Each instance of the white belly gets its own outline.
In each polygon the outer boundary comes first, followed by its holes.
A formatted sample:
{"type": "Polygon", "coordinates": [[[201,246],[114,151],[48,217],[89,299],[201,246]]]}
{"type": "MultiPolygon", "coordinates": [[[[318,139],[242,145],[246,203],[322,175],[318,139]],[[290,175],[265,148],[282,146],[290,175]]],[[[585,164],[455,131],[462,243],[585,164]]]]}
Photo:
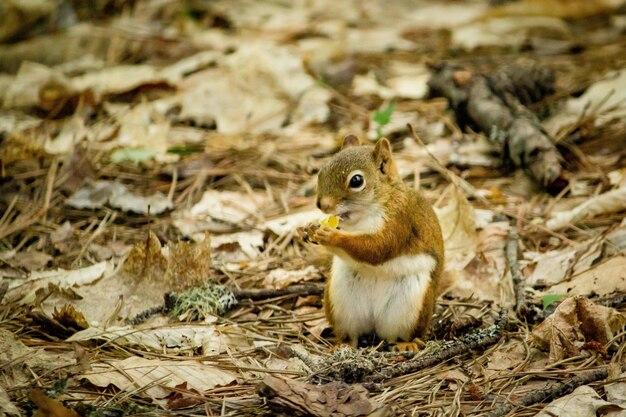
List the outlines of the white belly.
{"type": "Polygon", "coordinates": [[[354,340],[360,336],[374,332],[380,337],[394,343],[398,338],[408,341],[421,311],[424,293],[429,285],[436,262],[432,256],[424,254],[410,256],[402,256],[377,266],[358,263],[349,258],[334,256],[329,296],[333,308],[332,313],[334,319],[341,331],[354,340]]]}

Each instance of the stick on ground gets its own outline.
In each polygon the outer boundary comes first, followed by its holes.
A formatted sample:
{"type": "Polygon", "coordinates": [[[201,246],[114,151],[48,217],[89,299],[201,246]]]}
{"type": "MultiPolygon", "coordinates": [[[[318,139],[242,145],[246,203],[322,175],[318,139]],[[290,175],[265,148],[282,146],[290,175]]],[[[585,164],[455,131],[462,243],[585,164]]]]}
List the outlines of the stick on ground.
{"type": "Polygon", "coordinates": [[[567,181],[562,174],[562,158],[552,140],[542,128],[536,117],[525,105],[535,102],[553,91],[554,81],[554,73],[531,64],[503,66],[490,75],[477,74],[457,66],[444,64],[437,66],[429,82],[432,96],[442,96],[447,98],[461,125],[470,125],[483,131],[492,141],[501,147],[503,158],[506,162],[520,168],[524,168],[529,175],[550,192],[558,192],[566,186],[567,181]]]}
{"type": "MultiPolygon", "coordinates": [[[[497,407],[494,411],[487,415],[489,417],[503,417],[513,410],[518,407],[528,407],[537,404],[550,401],[565,396],[573,391],[578,387],[608,378],[608,367],[601,367],[603,368],[585,371],[577,375],[562,382],[555,383],[545,389],[535,390],[525,396],[514,402],[508,402],[497,407]]],[[[626,365],[622,365],[622,371],[626,371],[626,365]]]]}
{"type": "Polygon", "coordinates": [[[463,336],[457,340],[445,342],[435,351],[421,355],[402,363],[384,369],[367,379],[368,382],[381,382],[397,376],[403,375],[421,370],[445,361],[456,356],[462,355],[472,350],[482,350],[498,342],[509,322],[506,310],[500,313],[497,322],[485,329],[481,329],[463,336]]]}
{"type": "Polygon", "coordinates": [[[518,262],[519,242],[520,237],[519,237],[516,226],[512,225],[508,235],[505,250],[505,257],[513,280],[515,293],[515,311],[518,318],[522,319],[528,315],[529,311],[529,307],[526,301],[524,284],[518,262]]]}

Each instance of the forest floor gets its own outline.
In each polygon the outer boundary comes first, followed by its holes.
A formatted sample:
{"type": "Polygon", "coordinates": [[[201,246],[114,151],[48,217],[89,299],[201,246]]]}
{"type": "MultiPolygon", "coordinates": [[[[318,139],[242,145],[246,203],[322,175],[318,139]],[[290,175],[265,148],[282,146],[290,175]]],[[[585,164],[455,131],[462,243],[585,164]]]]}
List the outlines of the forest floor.
{"type": "Polygon", "coordinates": [[[273,1],[39,0],[30,2],[6,1],[0,22],[0,415],[81,416],[163,415],[210,416],[280,415],[347,416],[625,416],[626,408],[626,8],[617,1],[550,0],[488,1],[273,1]],[[316,173],[350,132],[371,143],[383,135],[391,140],[402,180],[422,192],[435,208],[445,236],[447,291],[439,298],[431,337],[419,353],[395,353],[383,344],[356,349],[338,348],[323,312],[321,291],[329,270],[329,254],[301,240],[296,229],[323,217],[314,204],[316,173]]]}

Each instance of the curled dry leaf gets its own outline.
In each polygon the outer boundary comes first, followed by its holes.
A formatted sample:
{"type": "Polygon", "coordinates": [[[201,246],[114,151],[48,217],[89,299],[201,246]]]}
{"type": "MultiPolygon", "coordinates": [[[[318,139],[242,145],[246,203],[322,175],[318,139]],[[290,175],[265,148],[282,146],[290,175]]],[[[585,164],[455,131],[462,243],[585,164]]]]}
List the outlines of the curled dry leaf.
{"type": "Polygon", "coordinates": [[[49,68],[44,65],[32,62],[24,62],[21,66],[13,82],[9,84],[8,88],[4,95],[3,107],[6,109],[15,108],[27,108],[37,106],[47,110],[52,110],[64,102],[76,96],[78,92],[69,79],[59,72],[49,68]]]}
{"type": "Polygon", "coordinates": [[[138,281],[148,280],[149,281],[167,283],[171,289],[180,289],[199,284],[208,280],[210,275],[211,257],[210,239],[207,234],[202,242],[185,242],[169,243],[163,247],[157,237],[151,230],[146,240],[136,243],[131,250],[123,266],[123,271],[138,281]]]}
{"type": "Polygon", "coordinates": [[[551,219],[548,220],[546,224],[548,228],[555,230],[562,229],[570,224],[574,224],[581,221],[601,215],[614,213],[626,210],[626,185],[619,188],[599,195],[591,198],[573,209],[567,211],[554,213],[551,219]]]}
{"type": "Polygon", "coordinates": [[[549,351],[549,359],[552,363],[578,354],[582,345],[587,342],[600,342],[604,347],[613,337],[615,332],[619,330],[626,322],[626,317],[614,309],[595,304],[586,298],[578,296],[565,299],[557,308],[553,314],[548,317],[532,331],[532,339],[535,345],[544,350],[549,351]]]}
{"type": "Polygon", "coordinates": [[[89,325],[83,313],[76,309],[73,305],[69,304],[64,304],[60,309],[54,308],[53,317],[54,319],[64,326],[68,328],[79,329],[87,329],[89,325]]]}
{"type": "Polygon", "coordinates": [[[161,244],[157,236],[150,230],[146,239],[135,244],[130,251],[123,265],[123,271],[135,277],[139,278],[154,279],[163,276],[168,267],[168,262],[167,258],[163,253],[161,244]]]}
{"type": "Polygon", "coordinates": [[[92,370],[81,375],[91,383],[99,387],[107,387],[112,384],[123,391],[143,394],[156,399],[165,398],[181,384],[186,383],[188,388],[202,393],[214,387],[228,385],[235,381],[236,377],[231,373],[201,362],[188,360],[184,361],[149,359],[136,356],[131,356],[123,360],[116,360],[92,365],[92,370]]]}

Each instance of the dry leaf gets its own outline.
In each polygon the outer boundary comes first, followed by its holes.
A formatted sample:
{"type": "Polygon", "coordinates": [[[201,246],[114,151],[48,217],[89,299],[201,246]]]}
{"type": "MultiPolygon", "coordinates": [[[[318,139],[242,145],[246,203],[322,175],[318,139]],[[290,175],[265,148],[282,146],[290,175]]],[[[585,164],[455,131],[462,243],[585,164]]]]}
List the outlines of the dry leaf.
{"type": "Polygon", "coordinates": [[[160,105],[164,112],[173,107],[180,108],[179,118],[183,120],[191,120],[200,125],[215,125],[218,132],[228,134],[248,133],[253,132],[257,133],[281,130],[288,116],[291,105],[296,102],[295,117],[289,122],[323,122],[328,118],[329,112],[326,102],[330,99],[330,94],[320,87],[311,76],[306,73],[301,59],[288,48],[265,41],[257,41],[241,44],[235,52],[220,58],[216,66],[193,74],[179,84],[180,92],[177,96],[162,101],[160,105]]]}
{"type": "Polygon", "coordinates": [[[239,262],[253,259],[259,256],[264,245],[264,232],[257,230],[228,234],[216,235],[211,238],[211,246],[217,258],[225,262],[239,262]]]}
{"type": "Polygon", "coordinates": [[[62,269],[45,271],[32,272],[24,282],[20,282],[16,280],[11,282],[7,296],[14,300],[21,298],[21,303],[26,303],[34,301],[35,291],[41,288],[46,288],[49,284],[53,284],[63,289],[90,284],[99,279],[112,273],[113,271],[113,263],[104,261],[87,267],[74,270],[66,270],[62,269]]]}
{"type": "Polygon", "coordinates": [[[271,409],[278,413],[290,415],[302,414],[321,417],[340,416],[366,416],[374,411],[377,407],[372,401],[368,399],[367,390],[358,384],[350,385],[340,382],[333,382],[322,385],[314,385],[299,381],[270,376],[266,376],[258,390],[260,395],[266,398],[271,409]]]}
{"type": "Polygon", "coordinates": [[[85,185],[66,200],[66,204],[76,208],[82,209],[86,208],[91,209],[100,208],[107,204],[114,208],[118,208],[124,211],[133,212],[143,214],[160,214],[167,210],[172,208],[172,202],[165,196],[160,191],[147,197],[136,195],[129,191],[127,187],[117,182],[101,181],[97,181],[92,183],[85,185]]]}
{"type": "Polygon", "coordinates": [[[614,309],[595,304],[587,299],[579,296],[565,299],[557,308],[554,313],[547,318],[533,330],[532,335],[533,342],[540,348],[549,352],[549,359],[551,363],[576,355],[585,342],[597,342],[605,346],[613,337],[615,332],[619,330],[626,322],[626,317],[614,309]]]}
{"type": "Polygon", "coordinates": [[[464,268],[471,260],[475,256],[478,238],[474,221],[475,216],[472,207],[460,190],[454,188],[451,201],[445,206],[441,208],[434,208],[441,226],[444,240],[446,263],[447,267],[452,270],[456,269],[459,270],[464,268]]]}
{"type": "Polygon", "coordinates": [[[612,405],[611,403],[602,399],[593,388],[585,385],[577,388],[570,394],[555,400],[549,404],[540,412],[535,417],[596,417],[600,410],[612,405]]]}
{"type": "Polygon", "coordinates": [[[569,99],[564,108],[544,123],[545,128],[553,135],[573,124],[578,123],[581,115],[590,115],[594,116],[594,125],[601,126],[612,120],[626,117],[626,68],[616,72],[610,72],[589,87],[582,96],[569,99]]]}
{"type": "Polygon", "coordinates": [[[179,282],[173,288],[184,288],[197,285],[210,279],[211,255],[211,244],[209,236],[207,234],[204,240],[199,242],[187,242],[183,241],[175,243],[169,243],[165,248],[168,261],[168,267],[167,274],[174,281],[179,282]]]}
{"type": "Polygon", "coordinates": [[[395,61],[390,65],[390,76],[386,81],[386,85],[381,85],[376,78],[375,74],[371,71],[364,75],[357,75],[353,81],[353,91],[355,95],[360,96],[373,94],[383,99],[403,98],[420,99],[424,98],[428,92],[428,87],[427,83],[430,77],[430,71],[423,65],[411,64],[395,61]]]}
{"type": "Polygon", "coordinates": [[[307,211],[299,212],[283,216],[267,221],[262,227],[279,236],[281,236],[294,231],[299,227],[305,226],[305,225],[316,222],[321,218],[322,214],[319,210],[311,210],[307,211]]]}
{"type": "Polygon", "coordinates": [[[605,391],[607,400],[613,403],[618,405],[626,410],[626,372],[620,374],[617,378],[620,381],[609,383],[604,386],[605,391]]]}
{"type": "Polygon", "coordinates": [[[148,281],[165,283],[172,289],[182,289],[202,283],[209,279],[211,262],[211,244],[208,235],[201,242],[186,242],[170,243],[162,247],[158,237],[150,230],[146,241],[136,243],[131,250],[123,265],[123,271],[127,273],[137,281],[148,281]]]}
{"type": "Polygon", "coordinates": [[[523,363],[527,354],[523,344],[520,340],[513,340],[495,350],[490,357],[485,372],[486,376],[490,377],[494,374],[502,372],[507,372],[523,363]]]}
{"type": "Polygon", "coordinates": [[[599,215],[604,215],[626,210],[626,186],[622,187],[591,198],[573,209],[568,211],[554,213],[551,218],[546,223],[547,227],[553,230],[562,229],[570,224],[574,224],[587,219],[595,217],[599,215]]]}
{"type": "Polygon", "coordinates": [[[120,345],[126,345],[139,347],[157,352],[194,352],[198,349],[202,349],[202,355],[212,355],[224,352],[228,349],[244,348],[249,346],[244,339],[235,337],[223,333],[218,329],[212,326],[200,325],[185,325],[181,326],[138,329],[128,326],[122,327],[112,326],[105,329],[94,327],[89,328],[76,333],[67,339],[68,342],[92,340],[99,340],[112,341],[120,345]]]}
{"type": "Polygon", "coordinates": [[[544,292],[546,294],[564,294],[573,296],[577,295],[590,296],[594,295],[601,296],[609,295],[615,293],[622,293],[626,292],[626,255],[620,254],[598,264],[592,268],[575,276],[570,280],[553,286],[544,292]]]}
{"type": "Polygon", "coordinates": [[[532,273],[526,280],[527,284],[534,287],[539,286],[551,286],[559,283],[566,279],[570,274],[575,274],[583,272],[589,269],[602,253],[602,242],[596,239],[579,244],[575,247],[570,247],[560,250],[549,251],[540,255],[535,259],[536,265],[532,273]]]}
{"type": "Polygon", "coordinates": [[[480,47],[491,46],[520,46],[528,40],[530,34],[536,35],[539,30],[549,38],[561,38],[570,36],[570,32],[566,23],[558,18],[546,16],[517,16],[513,17],[497,17],[479,20],[457,28],[452,31],[452,42],[455,46],[470,50],[480,47]]]}
{"type": "Polygon", "coordinates": [[[78,311],[75,307],[70,304],[64,304],[60,309],[54,308],[53,319],[57,321],[64,326],[68,328],[75,329],[79,330],[88,328],[89,325],[85,317],[82,312],[78,311]]]}
{"type": "Polygon", "coordinates": [[[127,92],[144,85],[168,84],[166,78],[156,69],[148,65],[120,65],[118,66],[112,66],[88,73],[84,75],[72,78],[72,83],[75,89],[82,91],[90,90],[98,101],[105,95],[113,95],[127,92]]]}
{"type": "Polygon", "coordinates": [[[33,417],[81,417],[78,413],[73,410],[67,408],[59,401],[48,397],[39,389],[33,389],[30,394],[31,401],[36,405],[37,409],[33,414],[33,417]]]}
{"type": "MultiPolygon", "coordinates": [[[[105,104],[105,108],[114,117],[119,128],[114,140],[102,144],[108,150],[117,149],[111,154],[111,158],[114,163],[116,158],[123,159],[124,149],[143,150],[146,160],[154,159],[159,162],[172,162],[178,160],[178,156],[167,152],[169,148],[178,144],[172,136],[173,130],[168,119],[155,108],[155,103],[141,103],[132,107],[124,104],[105,104]]],[[[103,135],[107,131],[99,133],[103,135]]]]}
{"type": "Polygon", "coordinates": [[[13,416],[22,416],[22,414],[16,406],[11,401],[9,397],[4,388],[0,387],[0,415],[4,416],[5,415],[10,417],[13,416]]]}
{"type": "Polygon", "coordinates": [[[321,275],[319,271],[316,267],[310,265],[300,270],[288,270],[281,268],[277,268],[270,271],[265,278],[263,283],[266,288],[285,288],[293,284],[308,281],[319,279],[321,275]]]}
{"type": "Polygon", "coordinates": [[[4,94],[3,108],[26,108],[38,106],[46,110],[51,110],[78,94],[77,90],[69,79],[59,72],[49,68],[44,65],[32,62],[23,62],[15,78],[7,90],[4,94]]]}
{"type": "Polygon", "coordinates": [[[228,232],[241,227],[243,223],[256,216],[264,205],[268,203],[266,195],[261,193],[252,195],[245,193],[228,191],[206,190],[200,201],[188,210],[179,210],[173,214],[174,224],[184,235],[192,238],[205,231],[218,232],[228,232]]]}
{"type": "Polygon", "coordinates": [[[152,280],[163,278],[168,268],[168,259],[163,253],[161,244],[157,236],[150,230],[145,241],[141,241],[135,244],[130,251],[123,265],[123,271],[136,278],[152,280]]]}
{"type": "Polygon", "coordinates": [[[492,301],[502,306],[511,306],[514,302],[514,292],[512,278],[505,259],[504,250],[508,233],[510,227],[508,222],[496,222],[485,226],[478,234],[477,239],[476,254],[464,268],[460,270],[455,268],[452,264],[448,264],[446,258],[446,270],[454,279],[454,283],[450,291],[451,295],[462,298],[474,297],[480,300],[492,301]]]}
{"type": "Polygon", "coordinates": [[[84,373],[80,376],[85,378],[91,383],[99,387],[106,387],[112,384],[123,391],[144,393],[153,399],[165,398],[181,384],[186,383],[189,388],[201,393],[217,386],[222,386],[230,384],[236,380],[235,375],[201,362],[188,360],[184,361],[149,359],[136,356],[132,356],[122,360],[115,360],[105,363],[93,364],[92,371],[84,373]]]}

